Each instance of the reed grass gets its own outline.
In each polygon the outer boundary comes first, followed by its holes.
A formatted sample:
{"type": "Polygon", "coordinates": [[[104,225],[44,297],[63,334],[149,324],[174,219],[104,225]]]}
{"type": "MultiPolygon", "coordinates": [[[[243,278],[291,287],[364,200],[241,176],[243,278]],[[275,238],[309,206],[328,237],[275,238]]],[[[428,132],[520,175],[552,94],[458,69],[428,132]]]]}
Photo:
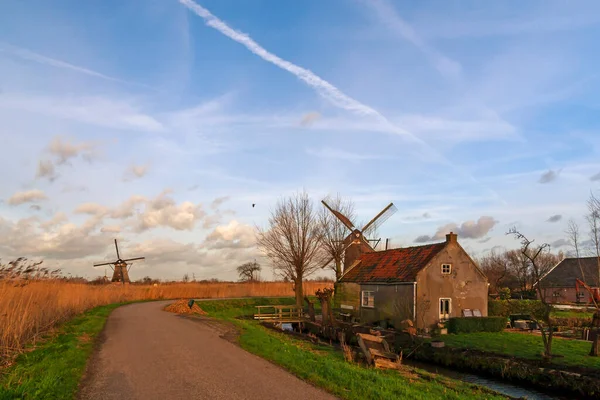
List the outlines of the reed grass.
{"type": "MultiPolygon", "coordinates": [[[[103,285],[94,285],[83,283],[75,283],[56,278],[49,279],[0,279],[0,366],[7,364],[28,345],[34,344],[54,327],[86,311],[98,306],[133,301],[190,298],[217,298],[293,296],[293,288],[291,283],[279,282],[227,283],[220,282],[195,283],[175,283],[152,285],[142,285],[138,284],[124,285],[116,283],[103,285]]],[[[333,286],[332,282],[305,282],[303,286],[306,294],[313,295],[316,289],[333,286]]]]}

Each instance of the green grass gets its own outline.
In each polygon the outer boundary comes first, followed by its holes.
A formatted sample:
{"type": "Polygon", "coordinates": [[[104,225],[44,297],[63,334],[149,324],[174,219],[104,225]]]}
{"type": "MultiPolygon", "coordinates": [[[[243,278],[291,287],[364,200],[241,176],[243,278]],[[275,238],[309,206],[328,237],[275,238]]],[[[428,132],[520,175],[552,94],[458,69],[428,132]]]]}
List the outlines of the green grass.
{"type": "Polygon", "coordinates": [[[34,350],[21,354],[13,366],[4,371],[0,379],[0,399],[4,400],[25,399],[67,399],[74,398],[88,359],[93,350],[94,340],[102,330],[110,312],[122,304],[114,304],[95,308],[75,318],[59,328],[57,334],[47,337],[45,341],[34,350]]]}
{"type": "Polygon", "coordinates": [[[551,313],[552,317],[559,318],[587,318],[591,319],[592,318],[594,313],[592,312],[583,311],[563,310],[556,310],[551,313]]]}
{"type": "MultiPolygon", "coordinates": [[[[541,336],[508,332],[491,333],[486,332],[445,335],[441,338],[449,347],[474,349],[508,355],[528,359],[541,360],[541,355],[543,351],[543,345],[541,336]]],[[[600,369],[600,357],[590,357],[588,354],[591,348],[591,342],[564,339],[553,337],[552,353],[563,357],[553,358],[552,362],[557,365],[580,366],[600,369]]]]}
{"type": "Polygon", "coordinates": [[[210,316],[233,323],[240,329],[239,344],[246,350],[273,362],[288,370],[299,377],[344,399],[360,400],[390,398],[415,399],[506,399],[500,396],[470,384],[418,370],[402,374],[396,371],[383,371],[364,367],[346,362],[342,354],[331,347],[315,345],[263,327],[255,321],[235,318],[241,315],[252,315],[256,310],[255,305],[278,304],[292,304],[294,299],[253,299],[249,300],[206,301],[199,304],[210,316]]]}

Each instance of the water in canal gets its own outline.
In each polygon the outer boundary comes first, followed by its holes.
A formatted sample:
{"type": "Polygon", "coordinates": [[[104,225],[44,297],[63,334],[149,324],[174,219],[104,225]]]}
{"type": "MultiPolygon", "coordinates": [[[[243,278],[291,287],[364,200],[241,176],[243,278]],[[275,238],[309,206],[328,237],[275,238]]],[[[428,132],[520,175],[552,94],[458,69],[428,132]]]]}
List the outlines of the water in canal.
{"type": "Polygon", "coordinates": [[[465,373],[431,364],[412,360],[403,360],[403,364],[428,371],[428,372],[435,373],[455,379],[485,387],[501,394],[516,398],[525,398],[529,400],[564,400],[573,399],[570,397],[560,396],[542,392],[532,388],[527,388],[499,379],[484,377],[468,373],[465,373]]]}
{"type": "MultiPolygon", "coordinates": [[[[515,398],[525,398],[529,400],[567,400],[571,398],[542,392],[532,388],[527,388],[499,379],[484,377],[473,374],[461,372],[442,367],[432,364],[411,360],[402,360],[403,364],[448,377],[454,379],[459,380],[487,388],[501,394],[515,398]]],[[[285,331],[293,331],[292,324],[287,324],[283,323],[281,328],[285,331]]]]}

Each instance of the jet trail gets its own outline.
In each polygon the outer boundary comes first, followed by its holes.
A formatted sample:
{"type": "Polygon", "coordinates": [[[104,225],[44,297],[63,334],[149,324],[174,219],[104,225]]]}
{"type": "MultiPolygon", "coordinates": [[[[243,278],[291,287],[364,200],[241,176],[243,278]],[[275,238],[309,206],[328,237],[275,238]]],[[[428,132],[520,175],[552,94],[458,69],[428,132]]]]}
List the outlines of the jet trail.
{"type": "Polygon", "coordinates": [[[451,167],[464,176],[481,187],[491,192],[495,198],[500,198],[493,190],[486,188],[470,174],[459,167],[453,164],[433,147],[412,133],[397,126],[381,113],[371,107],[360,102],[347,95],[333,85],[309,70],[285,60],[270,52],[253,40],[249,35],[232,28],[209,11],[192,0],[179,0],[180,3],[202,18],[206,24],[233,40],[243,45],[250,51],[266,61],[271,63],[282,69],[291,73],[317,91],[317,93],[337,107],[364,116],[372,116],[387,126],[393,133],[404,136],[423,146],[430,153],[426,156],[430,160],[437,160],[451,167]]]}

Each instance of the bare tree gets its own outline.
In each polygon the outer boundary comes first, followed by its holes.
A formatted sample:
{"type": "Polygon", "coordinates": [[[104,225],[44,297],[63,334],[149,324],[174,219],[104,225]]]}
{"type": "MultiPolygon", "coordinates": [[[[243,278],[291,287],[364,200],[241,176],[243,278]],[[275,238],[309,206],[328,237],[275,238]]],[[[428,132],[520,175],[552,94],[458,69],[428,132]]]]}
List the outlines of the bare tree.
{"type": "Polygon", "coordinates": [[[303,301],[303,280],[322,266],[325,261],[325,255],[322,249],[322,230],[317,213],[313,208],[313,204],[305,191],[280,201],[269,218],[269,227],[266,231],[257,227],[257,245],[271,261],[276,274],[293,281],[297,307],[302,307],[303,301]]]}
{"type": "Polygon", "coordinates": [[[547,300],[541,280],[554,266],[550,258],[546,256],[550,250],[550,246],[547,242],[534,247],[533,242],[526,237],[515,228],[512,228],[506,235],[513,235],[522,242],[520,252],[529,262],[534,283],[541,305],[539,309],[532,310],[532,316],[534,320],[540,327],[544,349],[544,357],[550,359],[552,355],[552,343],[554,326],[551,318],[552,306],[547,300]],[[548,333],[544,328],[547,327],[548,333]]]}
{"type": "Polygon", "coordinates": [[[237,271],[241,281],[250,282],[258,281],[259,277],[258,275],[262,269],[260,265],[255,261],[253,262],[248,262],[241,265],[237,267],[237,271]]]}
{"type": "Polygon", "coordinates": [[[518,250],[509,250],[504,254],[505,260],[507,263],[507,267],[511,273],[517,280],[519,283],[520,289],[522,292],[526,291],[531,288],[532,282],[531,276],[532,274],[530,262],[526,256],[522,252],[518,250]]]}
{"type": "MultiPolygon", "coordinates": [[[[349,233],[347,227],[331,212],[327,208],[322,207],[319,212],[319,221],[322,227],[322,245],[324,250],[332,261],[326,266],[335,272],[336,280],[340,279],[343,273],[343,263],[346,244],[343,242],[349,233]]],[[[343,200],[339,194],[334,197],[326,199],[328,205],[335,210],[352,220],[355,218],[354,209],[354,204],[349,200],[343,200]]]]}
{"type": "Polygon", "coordinates": [[[486,275],[490,283],[490,291],[497,294],[499,290],[506,286],[505,284],[505,280],[509,274],[507,261],[503,253],[499,254],[494,251],[492,251],[489,255],[481,257],[478,261],[480,267],[486,275]]]}
{"type": "Polygon", "coordinates": [[[580,234],[579,225],[571,218],[568,223],[567,229],[565,233],[567,234],[568,240],[574,251],[578,262],[578,266],[584,282],[586,281],[585,274],[581,264],[580,255],[580,234]]]}
{"type": "Polygon", "coordinates": [[[587,202],[588,212],[586,219],[588,223],[590,229],[589,233],[593,248],[594,255],[597,257],[598,279],[596,283],[597,286],[600,286],[600,199],[596,198],[593,193],[590,193],[590,196],[587,202]]]}

